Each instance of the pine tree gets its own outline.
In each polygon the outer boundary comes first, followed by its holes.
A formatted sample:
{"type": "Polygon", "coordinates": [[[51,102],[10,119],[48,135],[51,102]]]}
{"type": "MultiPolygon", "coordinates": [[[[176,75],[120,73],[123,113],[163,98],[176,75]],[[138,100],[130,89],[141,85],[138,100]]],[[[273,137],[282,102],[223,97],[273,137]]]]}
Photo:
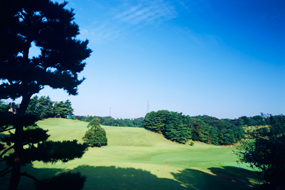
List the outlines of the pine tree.
{"type": "Polygon", "coordinates": [[[85,141],[85,143],[92,147],[97,147],[106,146],[107,144],[107,139],[105,130],[100,126],[100,121],[98,118],[94,118],[88,125],[87,128],[89,128],[87,132],[86,131],[84,138],[83,136],[83,140],[85,141]]]}
{"type": "Polygon", "coordinates": [[[12,125],[15,129],[14,154],[14,159],[9,189],[13,190],[17,189],[21,174],[21,164],[23,157],[23,139],[25,114],[32,95],[37,93],[46,86],[56,89],[60,88],[66,90],[69,95],[77,95],[77,86],[81,84],[85,78],[79,80],[78,75],[85,67],[85,59],[90,56],[91,50],[87,48],[88,40],[82,41],[75,38],[79,33],[79,27],[74,21],[74,15],[73,10],[68,10],[64,8],[67,3],[65,2],[61,4],[48,0],[2,0],[0,4],[0,50],[0,99],[10,99],[22,98],[19,109],[16,112],[17,122],[12,125]],[[40,54],[34,56],[30,55],[30,50],[33,43],[40,50],[40,54]]]}

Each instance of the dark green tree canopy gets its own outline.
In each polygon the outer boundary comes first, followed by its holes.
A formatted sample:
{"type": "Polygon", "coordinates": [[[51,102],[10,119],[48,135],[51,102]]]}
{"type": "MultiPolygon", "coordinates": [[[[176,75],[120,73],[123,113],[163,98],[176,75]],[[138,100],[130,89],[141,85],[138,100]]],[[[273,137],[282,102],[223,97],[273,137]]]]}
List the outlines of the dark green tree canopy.
{"type": "Polygon", "coordinates": [[[237,142],[243,138],[244,132],[241,126],[235,126],[230,120],[226,119],[220,119],[204,115],[205,116],[196,116],[194,117],[186,116],[181,113],[173,112],[165,110],[160,110],[156,112],[152,111],[145,116],[144,127],[149,130],[156,132],[161,133],[168,139],[177,142],[182,143],[186,143],[190,139],[216,145],[226,145],[233,144],[237,142]]]}
{"type": "Polygon", "coordinates": [[[78,75],[84,68],[86,63],[83,61],[90,56],[91,50],[87,47],[88,40],[83,41],[76,39],[79,32],[79,27],[74,21],[74,14],[72,9],[70,10],[65,9],[66,2],[60,4],[50,0],[1,0],[0,5],[0,99],[10,99],[22,98],[20,105],[15,115],[18,118],[16,123],[4,124],[4,131],[11,127],[15,128],[14,144],[11,148],[15,149],[11,165],[13,167],[9,189],[13,190],[17,189],[20,180],[21,172],[21,162],[25,160],[24,138],[25,114],[31,98],[33,94],[37,93],[46,86],[56,89],[63,89],[71,95],[77,95],[77,86],[83,82],[84,78],[79,79],[78,75]],[[34,45],[40,51],[39,55],[34,55],[32,49],[34,45]]]}
{"type": "Polygon", "coordinates": [[[145,116],[144,125],[145,128],[150,130],[153,131],[158,132],[160,133],[164,131],[165,127],[169,112],[168,110],[160,110],[156,112],[153,111],[149,113],[145,116]]]}
{"type": "Polygon", "coordinates": [[[24,94],[31,95],[40,91],[46,85],[55,88],[62,88],[72,95],[77,95],[77,87],[84,79],[78,79],[78,73],[82,71],[85,65],[82,61],[90,56],[91,50],[87,48],[88,41],[81,41],[75,38],[79,33],[79,26],[74,22],[74,15],[73,10],[64,9],[66,2],[61,4],[47,0],[1,0],[0,7],[0,39],[1,43],[0,60],[0,98],[5,99],[10,98],[14,99],[20,97],[24,94]],[[31,57],[30,52],[33,43],[39,48],[41,53],[37,56],[31,57]]]}
{"type": "Polygon", "coordinates": [[[268,125],[263,128],[257,128],[248,134],[250,138],[242,141],[238,147],[236,154],[240,157],[240,162],[249,163],[252,168],[257,168],[262,172],[263,176],[262,176],[265,183],[263,186],[263,189],[284,189],[285,187],[285,130],[285,115],[277,115],[275,116],[270,116],[268,119],[268,125]]]}

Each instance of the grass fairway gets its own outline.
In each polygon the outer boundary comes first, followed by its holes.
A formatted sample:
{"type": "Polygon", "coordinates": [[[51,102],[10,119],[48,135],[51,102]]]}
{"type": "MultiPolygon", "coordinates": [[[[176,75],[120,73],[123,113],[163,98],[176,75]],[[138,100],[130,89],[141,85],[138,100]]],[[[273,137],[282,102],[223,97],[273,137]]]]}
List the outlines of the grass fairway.
{"type": "MultiPolygon", "coordinates": [[[[39,162],[34,162],[32,166],[22,168],[40,179],[53,176],[65,171],[70,171],[79,172],[87,177],[84,188],[84,190],[102,189],[133,189],[131,190],[156,189],[170,190],[177,189],[194,189],[198,190],[219,189],[251,189],[254,185],[253,180],[255,173],[247,168],[236,163],[237,157],[231,152],[236,148],[229,146],[215,146],[197,142],[193,146],[177,144],[167,140],[160,134],[154,133],[141,128],[116,127],[102,126],[106,130],[108,141],[108,146],[99,148],[89,148],[81,159],[76,159],[66,163],[46,164],[39,162]],[[241,179],[242,181],[236,182],[223,178],[227,177],[241,179]]],[[[82,138],[85,133],[87,124],[86,122],[63,119],[48,119],[37,122],[39,126],[49,130],[50,140],[70,140],[77,139],[82,142],[82,138]]],[[[22,177],[19,188],[24,190],[32,188],[32,180],[22,177]]],[[[2,182],[6,187],[9,176],[2,182]]]]}

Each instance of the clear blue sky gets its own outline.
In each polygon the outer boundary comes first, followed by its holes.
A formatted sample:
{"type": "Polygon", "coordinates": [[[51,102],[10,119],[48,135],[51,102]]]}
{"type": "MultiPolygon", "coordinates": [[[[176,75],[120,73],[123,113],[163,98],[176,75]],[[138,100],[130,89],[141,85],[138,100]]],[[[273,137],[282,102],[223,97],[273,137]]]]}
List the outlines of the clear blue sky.
{"type": "Polygon", "coordinates": [[[179,112],[192,116],[204,114],[220,118],[236,118],[244,115],[248,116],[259,115],[260,113],[285,114],[285,1],[279,0],[176,0],[169,1],[163,0],[144,1],[140,0],[110,0],[106,1],[92,0],[68,0],[67,9],[74,8],[75,15],[75,21],[80,27],[80,39],[89,39],[89,46],[93,51],[92,55],[86,60],[87,65],[81,75],[87,78],[79,88],[79,96],[69,96],[62,90],[52,90],[46,87],[39,95],[49,95],[52,100],[59,101],[69,99],[72,103],[75,115],[91,115],[93,110],[94,115],[103,116],[108,116],[111,108],[111,116],[115,118],[128,118],[145,116],[147,109],[147,103],[149,99],[149,111],[155,111],[165,109],[179,112]]]}

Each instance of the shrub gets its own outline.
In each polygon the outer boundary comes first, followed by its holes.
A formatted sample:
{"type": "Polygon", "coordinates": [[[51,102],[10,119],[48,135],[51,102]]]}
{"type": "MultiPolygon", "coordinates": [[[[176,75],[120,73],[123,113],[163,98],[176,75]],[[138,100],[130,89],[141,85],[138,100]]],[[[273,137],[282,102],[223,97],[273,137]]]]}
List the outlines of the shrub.
{"type": "Polygon", "coordinates": [[[85,142],[86,143],[92,147],[97,147],[106,146],[107,144],[107,139],[105,130],[100,126],[100,121],[98,118],[94,118],[88,125],[87,128],[91,128],[85,133],[85,135],[83,138],[83,139],[85,142]]]}

